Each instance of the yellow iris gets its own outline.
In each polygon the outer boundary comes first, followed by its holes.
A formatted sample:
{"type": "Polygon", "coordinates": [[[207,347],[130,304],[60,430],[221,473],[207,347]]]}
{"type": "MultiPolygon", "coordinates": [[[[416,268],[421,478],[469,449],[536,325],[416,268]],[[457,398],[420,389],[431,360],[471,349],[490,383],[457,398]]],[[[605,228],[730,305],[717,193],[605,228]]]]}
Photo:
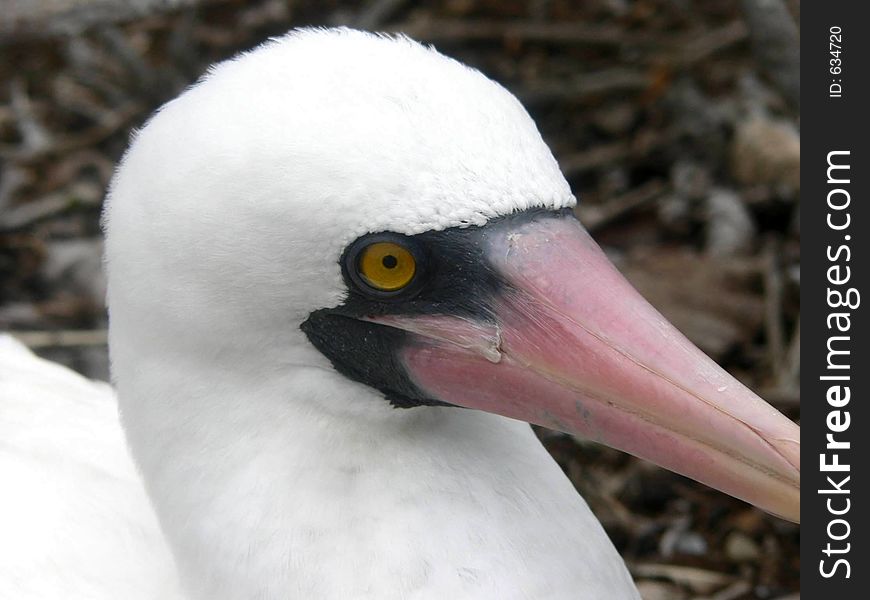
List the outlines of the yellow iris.
{"type": "Polygon", "coordinates": [[[408,285],[413,278],[416,271],[416,263],[412,254],[406,249],[398,244],[390,242],[375,242],[364,249],[360,255],[358,265],[358,271],[363,280],[374,288],[381,291],[396,291],[408,285]]]}

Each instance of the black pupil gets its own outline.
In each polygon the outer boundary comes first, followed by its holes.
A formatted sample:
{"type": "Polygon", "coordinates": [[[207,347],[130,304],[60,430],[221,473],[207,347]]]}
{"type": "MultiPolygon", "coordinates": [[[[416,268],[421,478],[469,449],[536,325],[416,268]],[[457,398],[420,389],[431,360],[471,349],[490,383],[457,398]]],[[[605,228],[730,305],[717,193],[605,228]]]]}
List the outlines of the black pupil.
{"type": "Polygon", "coordinates": [[[392,255],[387,255],[383,257],[382,262],[383,266],[388,269],[392,269],[396,267],[398,263],[398,261],[396,257],[392,255]]]}

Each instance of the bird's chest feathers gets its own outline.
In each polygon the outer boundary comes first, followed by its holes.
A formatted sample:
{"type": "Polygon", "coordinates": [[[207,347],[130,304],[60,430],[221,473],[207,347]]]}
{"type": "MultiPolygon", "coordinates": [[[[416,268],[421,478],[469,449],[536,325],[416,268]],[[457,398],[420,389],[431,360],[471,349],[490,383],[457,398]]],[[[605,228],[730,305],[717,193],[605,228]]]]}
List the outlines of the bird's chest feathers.
{"type": "Polygon", "coordinates": [[[198,547],[184,553],[198,572],[195,585],[214,581],[201,595],[258,593],[264,598],[285,597],[289,589],[297,597],[433,597],[550,597],[559,586],[596,578],[595,564],[619,559],[597,522],[524,424],[460,409],[426,408],[419,423],[411,423],[387,436],[383,432],[324,434],[307,439],[304,431],[284,456],[274,452],[248,457],[197,516],[199,532],[185,539],[199,539],[198,547]],[[552,561],[554,551],[567,560],[552,561]]]}

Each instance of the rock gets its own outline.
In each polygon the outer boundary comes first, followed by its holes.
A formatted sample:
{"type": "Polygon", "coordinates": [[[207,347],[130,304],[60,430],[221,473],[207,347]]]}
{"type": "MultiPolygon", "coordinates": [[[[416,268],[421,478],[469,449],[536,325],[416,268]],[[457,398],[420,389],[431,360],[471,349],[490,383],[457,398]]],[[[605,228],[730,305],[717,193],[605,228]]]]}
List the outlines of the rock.
{"type": "Polygon", "coordinates": [[[696,532],[689,531],[680,535],[674,547],[675,552],[685,555],[696,556],[703,556],[707,554],[708,550],[708,546],[706,541],[702,535],[696,532]]]}
{"type": "Polygon", "coordinates": [[[687,523],[677,525],[668,529],[661,537],[659,545],[659,549],[662,555],[666,557],[670,557],[677,555],[702,556],[707,554],[708,548],[707,543],[703,536],[696,532],[687,530],[687,523]]]}
{"type": "Polygon", "coordinates": [[[739,195],[729,189],[715,188],[706,199],[707,226],[706,231],[706,249],[709,254],[715,256],[730,256],[746,254],[751,250],[756,231],[753,219],[739,195]]]}
{"type": "Polygon", "coordinates": [[[788,121],[773,119],[763,115],[755,115],[738,125],[731,148],[731,160],[732,172],[736,180],[745,185],[769,185],[783,188],[785,193],[795,195],[800,192],[800,136],[794,125],[788,121]]]}
{"type": "Polygon", "coordinates": [[[662,226],[669,232],[682,236],[686,236],[690,235],[693,225],[693,202],[683,195],[672,193],[662,198],[657,204],[657,217],[662,226]]]}
{"type": "Polygon", "coordinates": [[[756,561],[760,556],[760,550],[757,544],[750,537],[743,533],[738,531],[733,531],[727,537],[724,544],[725,554],[732,560],[738,562],[747,562],[756,561]]]}
{"type": "Polygon", "coordinates": [[[779,0],[743,0],[742,4],[744,16],[750,31],[750,38],[756,58],[783,95],[796,110],[800,111],[800,37],[799,28],[785,3],[779,0]]]}

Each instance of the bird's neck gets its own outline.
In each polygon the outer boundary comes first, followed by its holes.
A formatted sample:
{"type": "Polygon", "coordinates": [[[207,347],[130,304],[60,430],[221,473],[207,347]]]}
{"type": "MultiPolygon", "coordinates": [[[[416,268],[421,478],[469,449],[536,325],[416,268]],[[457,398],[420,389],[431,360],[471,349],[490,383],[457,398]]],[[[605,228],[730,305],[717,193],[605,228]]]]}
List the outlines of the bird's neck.
{"type": "Polygon", "coordinates": [[[387,598],[424,585],[432,597],[489,596],[495,590],[508,590],[516,576],[536,590],[554,576],[580,578],[588,567],[551,561],[553,555],[594,537],[603,541],[606,556],[620,564],[596,520],[524,423],[464,409],[428,407],[396,410],[373,391],[322,368],[290,368],[281,376],[254,372],[248,378],[231,369],[207,371],[175,362],[160,365],[151,379],[148,364],[138,364],[136,378],[119,378],[122,414],[132,448],[187,587],[196,598],[357,597],[359,585],[371,590],[371,597],[387,598]]]}

